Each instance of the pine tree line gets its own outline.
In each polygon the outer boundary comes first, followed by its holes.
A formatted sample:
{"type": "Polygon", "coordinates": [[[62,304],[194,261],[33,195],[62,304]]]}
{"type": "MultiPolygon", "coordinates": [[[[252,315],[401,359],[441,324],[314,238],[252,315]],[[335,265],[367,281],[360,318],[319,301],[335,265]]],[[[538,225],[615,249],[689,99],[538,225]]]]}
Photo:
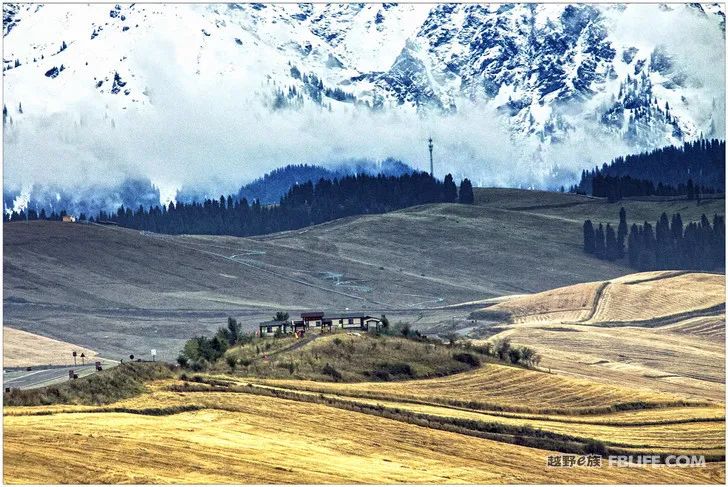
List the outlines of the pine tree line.
{"type": "Polygon", "coordinates": [[[579,184],[570,187],[571,191],[602,197],[606,197],[613,201],[629,196],[670,195],[686,195],[692,185],[694,194],[718,192],[722,192],[725,185],[725,141],[716,139],[709,140],[701,139],[691,142],[687,142],[680,147],[670,146],[643,153],[619,157],[592,170],[583,170],[579,184]]]}
{"type": "MultiPolygon", "coordinates": [[[[63,219],[63,217],[67,215],[67,211],[63,210],[59,213],[53,211],[48,215],[45,209],[41,209],[40,212],[34,209],[27,210],[13,211],[9,214],[5,212],[3,214],[3,220],[7,222],[25,221],[27,220],[31,221],[40,220],[59,221],[63,219]]],[[[80,219],[85,220],[86,216],[82,213],[80,219]]]]}
{"type": "Polygon", "coordinates": [[[421,204],[441,202],[458,202],[469,204],[474,202],[472,185],[468,179],[463,180],[459,191],[451,175],[440,181],[423,172],[417,172],[398,176],[372,176],[363,174],[348,176],[333,180],[321,179],[316,183],[308,182],[293,186],[280,200],[279,205],[261,205],[256,199],[251,205],[245,198],[235,199],[231,196],[221,196],[219,200],[209,199],[203,202],[181,203],[133,209],[121,207],[115,214],[99,213],[96,220],[115,223],[121,226],[160,233],[175,234],[212,234],[242,236],[251,236],[296,229],[344,217],[365,214],[376,214],[421,204]]]}
{"type": "Polygon", "coordinates": [[[641,225],[632,224],[628,233],[627,226],[626,212],[623,207],[620,211],[620,221],[616,231],[610,224],[604,225],[600,223],[596,229],[590,219],[585,221],[583,227],[583,242],[585,252],[601,259],[613,261],[626,257],[630,267],[643,271],[677,269],[704,270],[716,270],[725,268],[725,222],[722,216],[714,215],[712,224],[704,214],[698,222],[690,222],[685,226],[679,213],[673,214],[670,220],[664,211],[654,226],[647,222],[641,225]]]}
{"type": "Polygon", "coordinates": [[[712,194],[717,192],[714,188],[698,186],[694,184],[692,179],[688,179],[686,184],[681,183],[676,186],[666,185],[660,182],[656,185],[651,181],[643,179],[636,179],[629,176],[607,176],[597,173],[591,178],[592,195],[607,198],[609,202],[616,202],[626,197],[643,196],[687,196],[687,200],[700,200],[701,195],[712,194]]]}

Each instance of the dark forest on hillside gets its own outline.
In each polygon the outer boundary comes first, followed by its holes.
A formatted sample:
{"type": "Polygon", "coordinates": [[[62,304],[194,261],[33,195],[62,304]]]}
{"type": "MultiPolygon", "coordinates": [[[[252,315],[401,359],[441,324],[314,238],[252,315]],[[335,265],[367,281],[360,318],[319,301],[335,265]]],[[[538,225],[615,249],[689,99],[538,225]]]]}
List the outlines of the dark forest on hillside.
{"type": "Polygon", "coordinates": [[[618,157],[609,163],[589,171],[583,170],[579,184],[572,187],[571,191],[607,198],[611,201],[617,201],[625,197],[658,195],[663,196],[685,195],[690,199],[698,199],[701,195],[724,192],[725,184],[725,141],[715,139],[711,140],[702,140],[687,142],[681,147],[670,146],[639,154],[618,157]]]}
{"type": "MultiPolygon", "coordinates": [[[[197,202],[140,207],[135,210],[121,206],[115,213],[100,212],[95,217],[81,214],[78,220],[111,224],[158,233],[251,236],[296,229],[344,217],[366,214],[378,214],[426,203],[453,203],[474,204],[473,184],[466,178],[461,181],[460,191],[449,173],[442,182],[423,172],[413,172],[395,176],[358,174],[294,185],[281,197],[278,205],[263,205],[257,199],[251,203],[245,198],[229,196],[197,202]]],[[[46,214],[45,210],[38,211],[4,213],[4,221],[47,220],[61,220],[66,212],[46,214]]]]}
{"type": "Polygon", "coordinates": [[[626,211],[622,208],[619,215],[620,221],[616,230],[610,224],[594,226],[591,220],[586,220],[583,225],[584,251],[598,258],[611,261],[616,261],[626,257],[630,267],[643,271],[675,269],[698,270],[719,270],[725,268],[725,222],[722,216],[714,215],[712,222],[703,214],[700,221],[684,223],[679,213],[673,214],[670,220],[664,211],[654,226],[646,221],[641,226],[635,223],[628,227],[626,211]]]}
{"type": "MultiPolygon", "coordinates": [[[[302,164],[290,164],[273,170],[249,183],[243,185],[233,197],[241,200],[245,197],[250,203],[257,199],[264,205],[278,203],[281,197],[293,186],[308,181],[317,181],[321,179],[331,180],[358,174],[393,176],[399,176],[413,173],[414,169],[401,161],[392,158],[388,158],[380,162],[368,160],[354,160],[344,164],[329,166],[302,164]]],[[[198,188],[190,187],[184,187],[177,191],[176,201],[187,203],[203,200],[215,197],[198,188]]],[[[134,204],[132,208],[138,207],[134,204]]]]}
{"type": "Polygon", "coordinates": [[[372,176],[360,174],[332,180],[322,179],[315,183],[309,182],[293,186],[280,200],[279,205],[262,205],[257,200],[250,204],[247,200],[221,196],[219,200],[211,199],[201,202],[170,204],[166,206],[155,206],[148,209],[141,207],[134,211],[128,208],[119,208],[116,214],[109,215],[101,212],[95,220],[101,222],[112,222],[121,226],[160,233],[173,234],[202,234],[248,236],[259,235],[300,228],[348,216],[383,213],[420,204],[446,202],[459,202],[471,205],[474,201],[472,185],[468,179],[463,180],[459,191],[450,174],[441,182],[423,171],[399,176],[372,176]]]}

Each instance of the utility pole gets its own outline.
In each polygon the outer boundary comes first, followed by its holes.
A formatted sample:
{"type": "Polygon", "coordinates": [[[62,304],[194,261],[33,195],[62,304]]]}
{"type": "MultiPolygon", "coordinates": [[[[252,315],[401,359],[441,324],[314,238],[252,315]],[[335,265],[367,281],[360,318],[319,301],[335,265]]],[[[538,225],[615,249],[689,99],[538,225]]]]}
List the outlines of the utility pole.
{"type": "Polygon", "coordinates": [[[428,140],[429,153],[430,159],[430,173],[431,177],[434,177],[433,156],[433,140],[431,136],[428,140]]]}

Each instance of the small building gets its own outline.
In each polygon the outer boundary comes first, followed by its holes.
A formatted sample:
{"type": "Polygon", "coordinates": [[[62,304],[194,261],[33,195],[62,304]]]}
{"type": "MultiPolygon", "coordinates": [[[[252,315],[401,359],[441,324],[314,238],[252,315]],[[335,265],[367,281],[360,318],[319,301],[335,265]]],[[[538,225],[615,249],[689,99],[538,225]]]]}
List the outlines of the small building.
{"type": "Polygon", "coordinates": [[[65,223],[72,222],[76,222],[76,218],[74,216],[68,215],[63,215],[62,217],[62,221],[65,223]]]}
{"type": "Polygon", "coordinates": [[[260,336],[272,336],[278,334],[294,334],[298,337],[302,337],[310,328],[317,328],[322,332],[331,332],[336,329],[353,329],[366,331],[373,329],[378,331],[381,327],[382,321],[375,317],[362,313],[335,313],[328,318],[323,311],[303,312],[300,320],[284,321],[273,320],[260,323],[260,336]]]}
{"type": "Polygon", "coordinates": [[[381,320],[363,313],[339,313],[327,318],[327,322],[330,319],[332,328],[369,330],[371,328],[378,330],[381,325],[381,320]]]}
{"type": "Polygon", "coordinates": [[[305,312],[301,314],[302,321],[306,327],[321,327],[323,321],[324,313],[323,311],[314,311],[312,312],[305,312]]]}
{"type": "Polygon", "coordinates": [[[295,330],[293,326],[289,321],[270,320],[272,321],[261,322],[259,326],[260,332],[260,337],[267,336],[273,336],[277,334],[286,334],[291,333],[295,330]]]}
{"type": "Polygon", "coordinates": [[[364,324],[363,328],[366,330],[375,329],[373,330],[379,331],[382,327],[382,321],[381,319],[369,316],[366,316],[363,321],[364,324]]]}

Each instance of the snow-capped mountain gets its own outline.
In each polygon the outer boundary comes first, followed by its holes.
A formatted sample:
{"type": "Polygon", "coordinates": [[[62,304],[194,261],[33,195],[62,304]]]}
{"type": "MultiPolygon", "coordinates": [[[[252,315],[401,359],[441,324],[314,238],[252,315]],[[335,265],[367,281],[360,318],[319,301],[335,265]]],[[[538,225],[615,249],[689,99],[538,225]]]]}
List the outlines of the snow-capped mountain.
{"type": "MultiPolygon", "coordinates": [[[[721,5],[409,4],[125,4],[111,5],[5,4],[4,9],[4,53],[6,165],[21,165],[25,154],[35,151],[32,160],[43,156],[37,140],[53,134],[57,142],[43,148],[53,159],[92,171],[121,171],[144,158],[151,162],[143,167],[170,164],[172,159],[200,160],[211,153],[230,164],[216,176],[223,179],[259,176],[273,166],[340,158],[394,156],[425,169],[426,157],[422,148],[401,150],[387,138],[391,132],[401,135],[418,122],[412,139],[418,144],[434,131],[446,168],[487,184],[549,185],[619,151],[645,149],[700,137],[724,137],[724,12],[721,5]],[[209,128],[224,138],[217,146],[252,135],[257,139],[218,153],[189,138],[209,128]],[[379,136],[338,135],[321,151],[315,145],[340,128],[343,113],[352,133],[394,121],[394,128],[379,136]],[[512,149],[507,158],[526,161],[521,164],[495,164],[497,156],[478,147],[503,137],[512,149]],[[568,168],[558,145],[584,146],[584,142],[608,149],[579,154],[568,168]],[[278,147],[293,135],[302,137],[294,161],[278,147]],[[297,116],[306,121],[294,127],[267,126],[271,119],[297,116]],[[260,167],[241,171],[231,153],[260,167]],[[374,154],[362,148],[367,142],[383,148],[374,154]],[[312,134],[327,116],[336,121],[312,134]],[[470,126],[466,130],[446,127],[453,121],[470,126]],[[516,172],[493,176],[494,170],[516,172]]],[[[181,186],[182,180],[157,169],[144,173],[159,185],[181,186]]],[[[11,181],[23,171],[10,172],[11,181]]]]}

